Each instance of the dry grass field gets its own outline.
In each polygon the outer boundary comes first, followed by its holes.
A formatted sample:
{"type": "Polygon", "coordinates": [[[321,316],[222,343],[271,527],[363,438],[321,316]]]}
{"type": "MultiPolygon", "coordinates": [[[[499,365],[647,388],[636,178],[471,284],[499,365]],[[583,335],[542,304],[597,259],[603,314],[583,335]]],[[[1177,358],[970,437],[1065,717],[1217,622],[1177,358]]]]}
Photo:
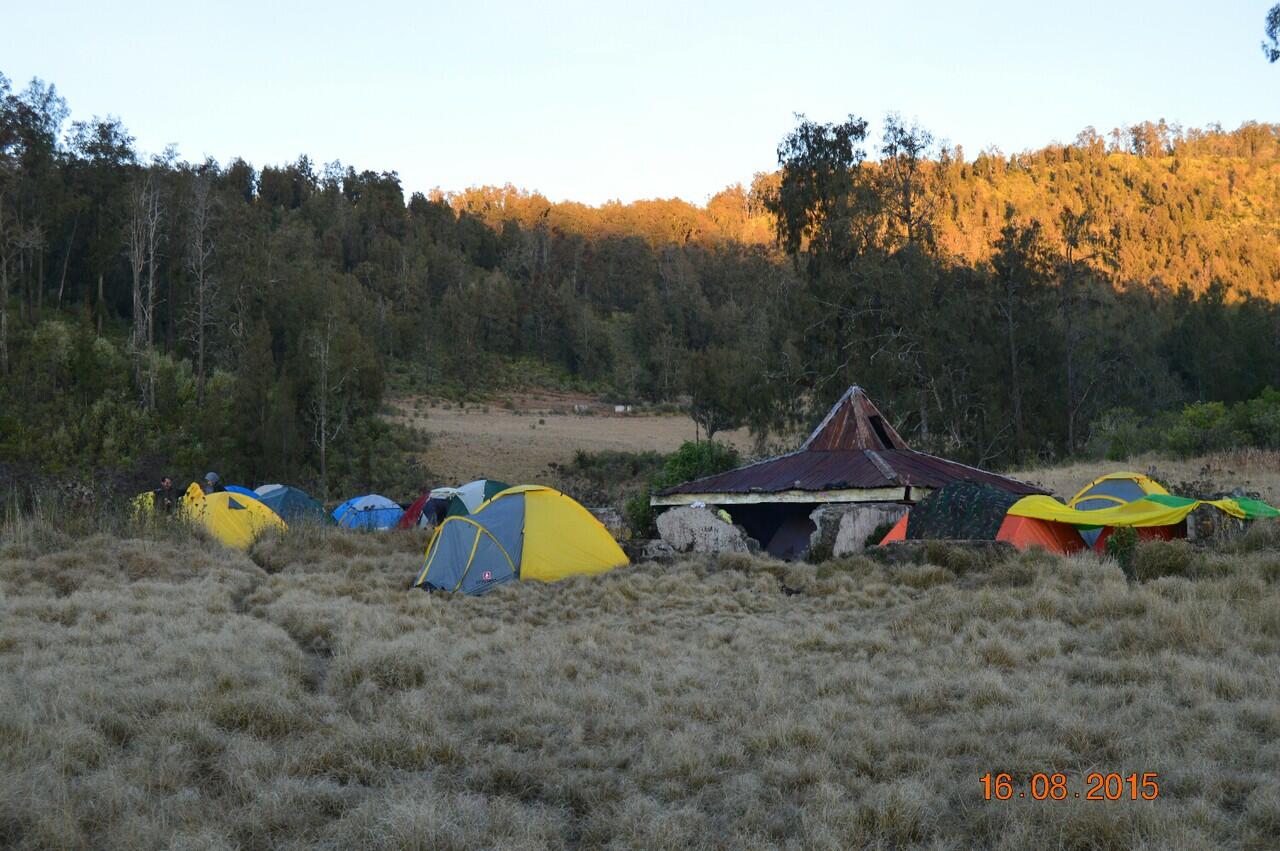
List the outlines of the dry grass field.
{"type": "MultiPolygon", "coordinates": [[[[394,400],[392,419],[429,433],[431,442],[419,458],[441,483],[460,483],[480,478],[493,478],[514,483],[553,483],[555,476],[550,465],[568,463],[576,451],[595,452],[607,450],[670,452],[694,437],[694,423],[686,416],[678,414],[613,414],[611,406],[602,405],[586,396],[564,393],[522,394],[488,404],[462,407],[456,404],[434,403],[416,397],[394,400]],[[592,415],[573,414],[574,404],[593,406],[592,415]]],[[[717,438],[744,449],[751,445],[746,430],[718,433],[717,438]]]]}
{"type": "Polygon", "coordinates": [[[419,564],[423,538],[408,534],[296,533],[259,543],[248,556],[171,531],[73,537],[41,521],[16,521],[0,531],[0,847],[21,849],[560,848],[1274,848],[1280,827],[1280,539],[1276,527],[1256,527],[1238,553],[1202,554],[1182,544],[1142,544],[1131,584],[1114,563],[1092,556],[1063,559],[1034,552],[988,563],[973,552],[935,545],[920,564],[887,566],[863,557],[817,565],[790,565],[739,556],[630,567],[601,577],[503,587],[485,598],[449,598],[405,590],[419,564]],[[1035,772],[1063,772],[1076,792],[1089,772],[1158,772],[1160,795],[1155,801],[984,801],[978,777],[1004,770],[1022,790],[1035,772]]]}

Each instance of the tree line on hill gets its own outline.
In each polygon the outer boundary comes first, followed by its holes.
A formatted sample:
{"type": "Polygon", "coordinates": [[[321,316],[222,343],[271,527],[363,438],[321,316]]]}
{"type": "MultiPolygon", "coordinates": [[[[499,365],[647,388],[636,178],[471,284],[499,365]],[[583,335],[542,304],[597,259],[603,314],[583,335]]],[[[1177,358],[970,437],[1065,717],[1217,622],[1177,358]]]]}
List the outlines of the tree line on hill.
{"type": "Polygon", "coordinates": [[[1280,126],[1250,123],[1232,131],[1147,123],[1007,157],[992,149],[972,158],[893,115],[877,140],[860,117],[825,125],[801,118],[779,147],[779,169],[716,195],[702,208],[676,199],[586,207],[504,187],[405,196],[397,174],[299,160],[276,166],[182,160],[173,149],[145,158],[118,117],[74,121],[54,86],[35,80],[21,90],[0,75],[0,459],[52,470],[210,468],[246,482],[289,478],[334,493],[366,486],[411,491],[425,474],[402,460],[415,440],[378,415],[393,392],[471,397],[530,382],[568,386],[630,400],[681,401],[707,434],[747,424],[764,444],[796,433],[853,381],[868,387],[911,443],[967,461],[999,466],[1080,453],[1115,408],[1141,419],[1196,401],[1243,402],[1280,383],[1280,126]]]}

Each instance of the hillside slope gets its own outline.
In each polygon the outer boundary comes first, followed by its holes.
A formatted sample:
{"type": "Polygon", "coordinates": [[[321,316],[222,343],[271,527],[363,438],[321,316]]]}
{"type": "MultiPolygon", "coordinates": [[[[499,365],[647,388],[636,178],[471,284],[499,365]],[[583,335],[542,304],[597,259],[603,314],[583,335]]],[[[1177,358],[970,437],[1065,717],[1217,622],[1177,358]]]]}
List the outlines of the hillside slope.
{"type": "MultiPolygon", "coordinates": [[[[1233,131],[1174,128],[1148,122],[1112,134],[1109,144],[1088,127],[1075,141],[1008,155],[992,149],[973,155],[947,148],[923,165],[922,183],[938,248],[963,264],[989,262],[1008,216],[1041,223],[1048,243],[1063,243],[1062,211],[1089,212],[1095,241],[1085,260],[1118,283],[1165,291],[1184,286],[1202,293],[1216,278],[1232,293],[1280,301],[1280,125],[1248,123],[1233,131]]],[[[750,187],[730,186],[701,207],[676,199],[588,207],[570,202],[557,203],[513,187],[480,187],[440,196],[461,214],[475,216],[497,231],[510,221],[524,227],[590,239],[639,238],[656,248],[672,244],[773,246],[775,222],[764,201],[778,187],[778,173],[757,174],[750,187]]],[[[880,166],[872,160],[863,167],[880,178],[880,166]]]]}

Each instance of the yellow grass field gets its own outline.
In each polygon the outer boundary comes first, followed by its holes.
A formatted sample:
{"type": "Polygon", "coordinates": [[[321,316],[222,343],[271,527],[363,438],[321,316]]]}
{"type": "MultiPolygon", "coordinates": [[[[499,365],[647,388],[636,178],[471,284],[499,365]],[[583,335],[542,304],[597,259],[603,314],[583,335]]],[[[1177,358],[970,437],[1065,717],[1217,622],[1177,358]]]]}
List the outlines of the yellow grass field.
{"type": "MultiPolygon", "coordinates": [[[[432,404],[420,398],[406,398],[393,401],[393,419],[430,434],[430,444],[419,457],[441,483],[461,483],[479,478],[493,478],[514,483],[543,483],[552,475],[550,465],[570,462],[576,450],[595,452],[607,450],[672,452],[684,441],[694,439],[694,424],[687,416],[676,414],[613,414],[611,406],[602,405],[585,396],[551,392],[522,395],[484,405],[432,404]],[[574,404],[593,406],[592,415],[574,414],[574,404]]],[[[716,435],[744,450],[751,444],[745,429],[716,435]]]]}
{"type": "Polygon", "coordinates": [[[593,578],[504,586],[484,598],[450,598],[406,590],[421,561],[422,535],[294,531],[241,555],[172,528],[72,537],[58,524],[23,519],[0,530],[0,847],[20,849],[920,848],[1125,849],[1274,848],[1280,820],[1280,542],[1276,526],[1257,526],[1236,553],[1201,553],[1181,542],[1141,544],[1132,585],[1114,563],[1091,555],[1068,559],[1033,552],[997,559],[939,544],[915,564],[883,565],[862,556],[813,567],[739,556],[634,566],[593,578]],[[1093,774],[1158,774],[1155,800],[1084,800],[1093,774]],[[1061,772],[1065,800],[1032,800],[1033,776],[1061,772]],[[1012,799],[984,801],[980,776],[1008,772],[1012,799]]]}

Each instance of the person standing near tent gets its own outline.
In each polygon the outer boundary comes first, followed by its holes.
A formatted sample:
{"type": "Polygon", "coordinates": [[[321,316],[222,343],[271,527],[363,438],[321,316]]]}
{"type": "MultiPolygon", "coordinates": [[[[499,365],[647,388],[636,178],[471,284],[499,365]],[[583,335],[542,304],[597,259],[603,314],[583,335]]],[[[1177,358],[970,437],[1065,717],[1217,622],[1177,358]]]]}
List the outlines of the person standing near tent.
{"type": "Polygon", "coordinates": [[[173,514],[176,507],[178,498],[173,488],[173,483],[171,477],[166,475],[162,477],[160,486],[152,491],[153,497],[153,510],[161,511],[166,514],[173,514]]]}
{"type": "Polygon", "coordinates": [[[203,490],[206,495],[221,491],[225,489],[219,484],[219,476],[214,472],[208,472],[204,478],[203,490]]]}

